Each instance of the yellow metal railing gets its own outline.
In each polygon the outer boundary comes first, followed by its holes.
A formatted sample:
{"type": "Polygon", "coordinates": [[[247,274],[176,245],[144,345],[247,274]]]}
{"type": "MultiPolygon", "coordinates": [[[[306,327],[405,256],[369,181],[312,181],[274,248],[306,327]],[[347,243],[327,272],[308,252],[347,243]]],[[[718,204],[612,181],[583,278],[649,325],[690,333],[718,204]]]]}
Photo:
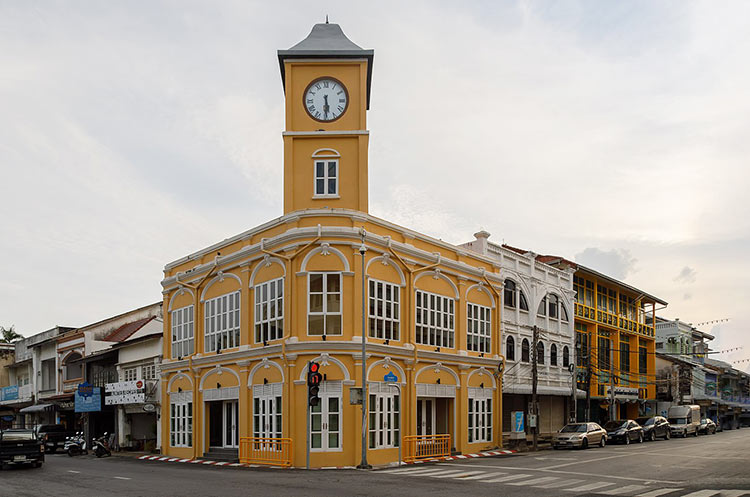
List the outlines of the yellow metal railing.
{"type": "Polygon", "coordinates": [[[239,457],[240,463],[247,464],[256,464],[287,467],[291,466],[292,460],[292,439],[287,438],[240,437],[239,457]]]}
{"type": "Polygon", "coordinates": [[[418,435],[404,436],[403,440],[404,450],[404,462],[412,462],[416,460],[426,459],[449,456],[451,448],[451,434],[438,434],[436,435],[418,435]]]}
{"type": "Polygon", "coordinates": [[[577,316],[592,320],[605,324],[617,327],[621,329],[652,337],[654,336],[654,327],[628,318],[581,304],[576,302],[575,307],[575,313],[577,316]]]}

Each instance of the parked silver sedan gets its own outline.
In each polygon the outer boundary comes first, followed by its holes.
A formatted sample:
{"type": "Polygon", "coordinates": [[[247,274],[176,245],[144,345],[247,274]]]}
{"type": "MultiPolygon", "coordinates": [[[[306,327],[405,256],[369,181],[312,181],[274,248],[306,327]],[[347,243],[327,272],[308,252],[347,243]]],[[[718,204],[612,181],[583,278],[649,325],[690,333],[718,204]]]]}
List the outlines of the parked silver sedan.
{"type": "Polygon", "coordinates": [[[585,423],[571,423],[566,425],[561,429],[557,433],[553,434],[552,445],[554,449],[558,449],[562,447],[577,447],[583,449],[596,445],[603,447],[606,445],[607,437],[606,431],[596,423],[590,422],[585,423]]]}

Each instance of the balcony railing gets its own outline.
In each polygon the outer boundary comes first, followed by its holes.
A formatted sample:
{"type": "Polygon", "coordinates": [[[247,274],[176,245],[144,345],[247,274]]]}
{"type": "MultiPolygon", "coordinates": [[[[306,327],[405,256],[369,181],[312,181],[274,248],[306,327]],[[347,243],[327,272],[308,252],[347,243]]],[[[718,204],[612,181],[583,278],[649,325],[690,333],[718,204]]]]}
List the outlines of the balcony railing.
{"type": "Polygon", "coordinates": [[[654,326],[650,326],[625,317],[578,303],[575,303],[575,315],[587,319],[593,320],[598,322],[604,324],[624,330],[650,337],[655,337],[654,326]]]}

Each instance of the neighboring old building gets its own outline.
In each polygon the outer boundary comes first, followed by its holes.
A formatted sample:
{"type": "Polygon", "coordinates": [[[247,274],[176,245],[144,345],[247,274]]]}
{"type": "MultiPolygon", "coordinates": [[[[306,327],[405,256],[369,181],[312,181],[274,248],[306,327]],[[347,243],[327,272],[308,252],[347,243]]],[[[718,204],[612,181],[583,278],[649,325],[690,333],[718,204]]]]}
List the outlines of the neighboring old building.
{"type": "Polygon", "coordinates": [[[654,325],[657,305],[666,306],[666,302],[661,299],[594,270],[556,256],[539,256],[538,260],[559,268],[575,269],[574,284],[576,299],[574,316],[576,333],[576,363],[578,367],[579,388],[587,392],[587,401],[578,403],[578,419],[602,423],[611,418],[632,419],[641,415],[656,415],[655,336],[654,325]]]}
{"type": "Polygon", "coordinates": [[[501,445],[502,384],[494,377],[501,359],[500,306],[503,277],[497,260],[368,215],[368,141],[367,121],[373,53],[352,43],[335,24],[317,24],[305,41],[278,53],[286,98],[284,142],[284,216],[171,262],[164,268],[164,347],[162,403],[171,415],[162,417],[162,452],[173,457],[237,459],[240,442],[253,437],[290,438],[293,444],[292,465],[305,465],[307,408],[306,374],[309,360],[322,365],[321,403],[311,413],[311,467],[353,465],[360,462],[362,431],[361,406],[350,404],[352,389],[368,381],[367,459],[373,465],[397,461],[402,436],[450,436],[450,448],[460,452],[473,452],[501,445]],[[362,321],[366,321],[367,357],[361,357],[362,321]],[[393,376],[400,390],[384,380],[393,376]]]}
{"type": "Polygon", "coordinates": [[[11,384],[10,367],[15,361],[15,345],[10,343],[0,343],[0,430],[12,427],[15,419],[15,411],[9,407],[2,407],[6,398],[10,401],[18,399],[18,388],[15,383],[11,384]]]}
{"type": "Polygon", "coordinates": [[[509,431],[511,424],[511,411],[524,411],[528,418],[528,407],[531,402],[532,385],[533,327],[538,326],[537,354],[539,419],[539,430],[542,435],[548,435],[558,430],[573,416],[573,395],[574,374],[568,369],[574,358],[574,323],[572,318],[574,298],[572,270],[555,268],[536,260],[536,254],[505,245],[489,242],[489,233],[482,231],[475,234],[476,240],[462,245],[483,255],[496,259],[503,280],[502,335],[506,365],[503,384],[503,426],[509,431]]]}

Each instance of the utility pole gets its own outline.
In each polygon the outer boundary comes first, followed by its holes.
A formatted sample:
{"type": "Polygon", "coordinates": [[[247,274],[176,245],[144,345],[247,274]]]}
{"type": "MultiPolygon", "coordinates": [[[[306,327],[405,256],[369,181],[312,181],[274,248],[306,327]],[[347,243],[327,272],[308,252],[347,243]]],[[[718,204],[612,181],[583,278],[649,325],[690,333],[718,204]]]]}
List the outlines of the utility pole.
{"type": "Polygon", "coordinates": [[[538,328],[535,324],[533,328],[532,351],[532,406],[530,416],[533,416],[534,423],[531,426],[532,429],[533,451],[537,451],[538,431],[538,425],[539,421],[537,415],[538,411],[537,404],[537,388],[538,378],[537,365],[538,359],[537,354],[538,328]]]}
{"type": "Polygon", "coordinates": [[[362,409],[361,432],[361,462],[357,467],[360,469],[370,469],[371,467],[367,461],[367,428],[368,400],[366,372],[367,368],[366,362],[366,301],[365,255],[367,250],[365,243],[366,232],[363,227],[360,232],[362,240],[362,243],[359,249],[361,256],[361,289],[362,293],[361,298],[361,331],[362,335],[361,339],[362,355],[362,409]]]}
{"type": "Polygon", "coordinates": [[[614,402],[615,398],[614,385],[614,377],[611,365],[610,366],[609,382],[610,384],[610,395],[609,410],[610,420],[614,420],[618,418],[617,417],[615,411],[615,406],[614,402]]]}

